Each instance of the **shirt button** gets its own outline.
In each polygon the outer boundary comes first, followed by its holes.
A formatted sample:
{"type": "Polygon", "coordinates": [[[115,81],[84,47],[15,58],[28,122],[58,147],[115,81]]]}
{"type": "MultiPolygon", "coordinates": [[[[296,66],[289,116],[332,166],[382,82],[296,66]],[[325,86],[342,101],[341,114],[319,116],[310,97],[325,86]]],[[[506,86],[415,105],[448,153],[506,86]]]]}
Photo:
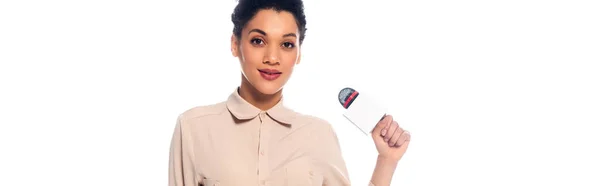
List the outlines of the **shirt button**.
{"type": "Polygon", "coordinates": [[[260,153],[262,155],[264,155],[264,150],[261,150],[260,153]]]}

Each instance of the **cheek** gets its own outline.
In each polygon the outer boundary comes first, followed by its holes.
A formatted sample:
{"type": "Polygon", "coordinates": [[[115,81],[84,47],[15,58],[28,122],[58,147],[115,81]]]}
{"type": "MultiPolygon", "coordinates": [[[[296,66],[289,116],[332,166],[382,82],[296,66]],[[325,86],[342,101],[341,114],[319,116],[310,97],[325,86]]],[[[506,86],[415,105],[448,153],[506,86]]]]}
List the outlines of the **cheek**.
{"type": "Polygon", "coordinates": [[[296,54],[290,54],[290,55],[283,57],[282,61],[282,65],[286,68],[290,68],[289,69],[293,68],[296,64],[298,58],[296,54]]]}
{"type": "Polygon", "coordinates": [[[254,48],[251,46],[243,46],[241,52],[240,56],[241,58],[240,59],[243,66],[255,66],[261,63],[262,63],[262,52],[260,49],[254,48]]]}
{"type": "Polygon", "coordinates": [[[298,55],[298,51],[296,50],[294,51],[282,51],[281,54],[282,54],[281,57],[282,63],[285,63],[287,65],[295,65],[296,61],[297,63],[298,55]]]}

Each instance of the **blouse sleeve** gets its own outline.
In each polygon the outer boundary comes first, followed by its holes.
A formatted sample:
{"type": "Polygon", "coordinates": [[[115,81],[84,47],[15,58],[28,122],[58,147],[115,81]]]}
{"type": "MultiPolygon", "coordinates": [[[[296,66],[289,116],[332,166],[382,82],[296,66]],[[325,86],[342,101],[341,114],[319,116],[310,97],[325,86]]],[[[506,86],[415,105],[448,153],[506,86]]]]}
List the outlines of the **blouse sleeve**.
{"type": "Polygon", "coordinates": [[[188,146],[189,144],[184,125],[182,121],[182,116],[179,116],[176,123],[171,142],[170,146],[169,163],[169,169],[168,186],[197,186],[200,181],[196,177],[193,159],[193,154],[191,150],[188,146]]]}

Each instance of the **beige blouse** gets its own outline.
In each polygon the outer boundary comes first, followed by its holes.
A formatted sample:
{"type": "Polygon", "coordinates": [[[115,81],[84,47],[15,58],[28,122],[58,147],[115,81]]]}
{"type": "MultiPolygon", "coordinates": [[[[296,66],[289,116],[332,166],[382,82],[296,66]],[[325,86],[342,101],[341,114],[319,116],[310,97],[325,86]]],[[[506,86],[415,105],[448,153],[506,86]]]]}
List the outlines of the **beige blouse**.
{"type": "Polygon", "coordinates": [[[240,97],[236,89],[226,101],[212,105],[196,107],[186,111],[179,116],[176,125],[171,144],[169,163],[169,186],[271,186],[346,186],[350,184],[345,163],[342,157],[336,134],[328,122],[318,118],[297,113],[284,106],[282,101],[272,108],[266,111],[262,111],[250,104],[240,97]]]}

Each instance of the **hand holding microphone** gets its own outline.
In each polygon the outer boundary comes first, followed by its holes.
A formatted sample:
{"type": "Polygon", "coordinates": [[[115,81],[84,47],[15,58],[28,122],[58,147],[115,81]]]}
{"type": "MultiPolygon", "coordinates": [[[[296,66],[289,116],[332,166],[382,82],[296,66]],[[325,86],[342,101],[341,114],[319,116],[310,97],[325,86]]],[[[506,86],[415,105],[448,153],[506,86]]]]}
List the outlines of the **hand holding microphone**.
{"type": "Polygon", "coordinates": [[[380,156],[394,160],[399,161],[406,151],[410,141],[410,133],[399,126],[397,122],[393,120],[392,116],[386,114],[387,110],[368,96],[360,93],[352,88],[345,88],[340,91],[338,97],[340,104],[347,110],[343,115],[364,133],[368,135],[370,132],[380,156]]]}
{"type": "Polygon", "coordinates": [[[400,127],[396,121],[394,121],[392,115],[386,115],[382,121],[378,122],[371,135],[375,143],[377,149],[380,155],[391,159],[395,161],[399,161],[402,157],[406,151],[410,142],[411,137],[409,132],[400,127]]]}

